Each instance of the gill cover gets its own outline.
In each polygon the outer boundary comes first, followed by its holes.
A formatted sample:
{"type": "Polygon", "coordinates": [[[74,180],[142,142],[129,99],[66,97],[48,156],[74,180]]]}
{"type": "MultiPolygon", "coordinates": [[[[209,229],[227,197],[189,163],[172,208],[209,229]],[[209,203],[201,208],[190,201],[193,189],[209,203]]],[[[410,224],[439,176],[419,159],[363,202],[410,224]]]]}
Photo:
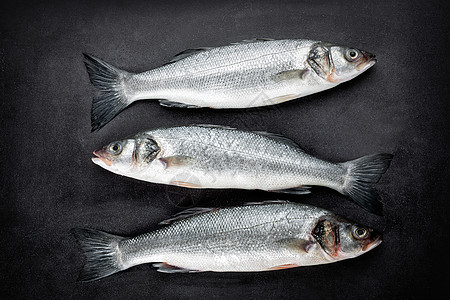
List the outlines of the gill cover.
{"type": "Polygon", "coordinates": [[[332,82],[333,80],[333,74],[335,71],[334,65],[331,56],[329,49],[323,44],[319,44],[314,46],[309,53],[307,61],[311,68],[315,71],[317,75],[326,80],[332,82]]]}
{"type": "Polygon", "coordinates": [[[135,148],[133,152],[133,158],[132,160],[134,165],[138,166],[149,163],[153,161],[160,151],[159,145],[149,136],[142,136],[135,139],[135,148]]]}
{"type": "Polygon", "coordinates": [[[318,242],[325,252],[329,255],[333,257],[337,256],[339,251],[340,246],[339,225],[337,224],[333,224],[327,220],[320,220],[314,229],[312,235],[318,242]]]}

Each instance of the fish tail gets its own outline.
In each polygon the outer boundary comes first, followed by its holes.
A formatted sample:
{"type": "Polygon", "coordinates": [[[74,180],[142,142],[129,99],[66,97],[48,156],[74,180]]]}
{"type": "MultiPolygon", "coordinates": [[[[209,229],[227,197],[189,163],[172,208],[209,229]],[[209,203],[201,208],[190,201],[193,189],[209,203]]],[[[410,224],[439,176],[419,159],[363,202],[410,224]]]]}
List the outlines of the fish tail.
{"type": "Polygon", "coordinates": [[[345,167],[347,171],[344,177],[344,182],[342,190],[342,193],[349,196],[356,203],[370,212],[380,215],[382,215],[383,209],[382,204],[379,200],[379,196],[373,184],[377,183],[388,168],[393,157],[393,155],[384,153],[369,155],[340,164],[345,167]]]}
{"type": "Polygon", "coordinates": [[[78,241],[86,258],[84,267],[79,276],[78,280],[86,282],[100,279],[125,269],[122,263],[121,254],[119,247],[119,242],[124,239],[124,238],[93,229],[85,229],[75,228],[71,230],[72,233],[78,241]]]}
{"type": "Polygon", "coordinates": [[[84,61],[91,83],[97,88],[99,92],[93,99],[91,113],[91,130],[95,131],[100,129],[115,117],[119,113],[124,109],[132,102],[126,97],[124,89],[125,79],[132,74],[114,67],[100,59],[94,57],[90,55],[83,53],[84,57],[84,61]]]}

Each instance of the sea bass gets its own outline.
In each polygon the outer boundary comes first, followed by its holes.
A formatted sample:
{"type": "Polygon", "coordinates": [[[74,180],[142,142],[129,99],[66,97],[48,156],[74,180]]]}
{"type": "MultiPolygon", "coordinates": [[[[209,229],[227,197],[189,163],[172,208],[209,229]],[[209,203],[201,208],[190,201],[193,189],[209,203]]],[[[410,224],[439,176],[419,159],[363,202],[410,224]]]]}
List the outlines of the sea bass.
{"type": "Polygon", "coordinates": [[[318,159],[306,153],[293,141],[282,136],[265,132],[242,131],[233,128],[213,125],[191,125],[146,131],[129,138],[111,143],[95,151],[92,162],[116,174],[154,183],[167,184],[190,188],[239,189],[254,189],[299,194],[310,193],[309,186],[315,185],[328,187],[348,196],[365,209],[377,214],[382,214],[382,205],[373,186],[387,169],[392,158],[391,154],[378,154],[365,156],[355,160],[342,163],[334,163],[318,159]]]}
{"type": "Polygon", "coordinates": [[[209,271],[218,272],[254,272],[276,270],[302,266],[325,264],[356,257],[369,251],[381,243],[381,236],[371,229],[339,217],[326,210],[312,206],[283,201],[270,201],[229,208],[191,209],[163,223],[169,225],[160,229],[131,238],[126,238],[91,229],[72,229],[73,233],[78,240],[86,257],[86,263],[79,277],[80,281],[93,281],[140,264],[151,263],[161,272],[170,273],[189,273],[209,271]]]}
{"type": "Polygon", "coordinates": [[[158,99],[161,105],[171,107],[197,108],[206,107],[219,109],[226,108],[244,108],[266,106],[280,103],[325,90],[352,79],[374,65],[376,61],[374,55],[359,49],[324,42],[300,39],[293,40],[252,39],[222,47],[189,49],[178,54],[168,63],[158,68],[140,73],[132,73],[121,70],[93,56],[84,54],[86,67],[92,84],[100,91],[93,99],[91,119],[92,131],[98,130],[134,101],[145,99],[158,99]]]}

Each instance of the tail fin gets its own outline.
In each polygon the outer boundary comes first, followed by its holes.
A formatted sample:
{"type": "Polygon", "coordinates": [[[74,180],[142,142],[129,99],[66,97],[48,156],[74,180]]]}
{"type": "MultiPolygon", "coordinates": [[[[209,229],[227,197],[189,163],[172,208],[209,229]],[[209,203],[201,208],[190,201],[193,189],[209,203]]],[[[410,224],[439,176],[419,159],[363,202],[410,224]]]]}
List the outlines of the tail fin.
{"type": "Polygon", "coordinates": [[[382,207],[382,203],[378,200],[379,196],[373,185],[379,181],[381,177],[387,170],[393,157],[391,154],[382,153],[378,154],[369,155],[350,161],[340,164],[347,169],[346,178],[344,184],[342,193],[351,197],[354,202],[370,212],[381,215],[383,211],[382,207]]]}
{"type": "Polygon", "coordinates": [[[78,241],[85,255],[86,259],[84,267],[79,276],[78,280],[87,282],[97,280],[125,269],[122,265],[120,256],[121,256],[120,250],[118,248],[119,243],[123,238],[100,231],[91,229],[85,229],[74,228],[71,231],[78,241]]]}
{"type": "Polygon", "coordinates": [[[127,72],[114,67],[99,59],[83,53],[85,59],[84,61],[92,84],[99,90],[99,94],[93,98],[91,114],[91,125],[92,131],[99,130],[130,104],[124,93],[123,85],[125,77],[131,73],[127,72]]]}

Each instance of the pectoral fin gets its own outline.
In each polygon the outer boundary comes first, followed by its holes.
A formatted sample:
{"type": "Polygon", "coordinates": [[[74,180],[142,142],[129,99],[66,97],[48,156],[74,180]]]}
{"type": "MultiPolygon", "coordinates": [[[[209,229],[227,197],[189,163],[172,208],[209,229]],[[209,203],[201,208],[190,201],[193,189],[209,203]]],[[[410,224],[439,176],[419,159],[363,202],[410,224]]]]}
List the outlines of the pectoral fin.
{"type": "MultiPolygon", "coordinates": [[[[304,255],[304,254],[309,252],[311,248],[314,244],[314,242],[309,240],[294,238],[287,238],[289,239],[284,239],[280,240],[277,242],[282,248],[287,249],[291,251],[297,255],[300,254],[304,255]]],[[[279,270],[292,268],[297,267],[301,266],[300,265],[294,261],[294,262],[274,266],[268,269],[269,270],[279,270]]]]}
{"type": "Polygon", "coordinates": [[[164,166],[165,170],[166,169],[173,167],[185,166],[193,163],[193,158],[186,156],[170,156],[168,157],[163,157],[159,159],[164,166]]]}
{"type": "Polygon", "coordinates": [[[292,239],[285,239],[278,242],[281,244],[292,251],[297,252],[308,253],[313,245],[315,245],[315,242],[313,241],[302,239],[290,238],[292,239]]]}
{"type": "Polygon", "coordinates": [[[274,75],[273,76],[273,80],[278,81],[288,80],[295,79],[304,79],[307,74],[308,74],[309,70],[307,69],[296,69],[292,70],[289,70],[280,72],[274,75]]]}

